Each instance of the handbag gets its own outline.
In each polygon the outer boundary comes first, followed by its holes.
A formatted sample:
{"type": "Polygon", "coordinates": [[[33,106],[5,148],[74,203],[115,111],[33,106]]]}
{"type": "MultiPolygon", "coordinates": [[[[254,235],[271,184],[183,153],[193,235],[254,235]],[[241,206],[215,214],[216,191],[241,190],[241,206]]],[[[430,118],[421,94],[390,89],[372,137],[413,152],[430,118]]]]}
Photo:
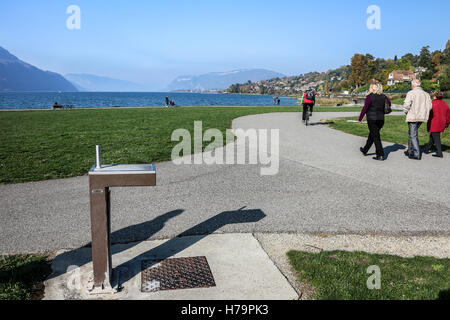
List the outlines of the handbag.
{"type": "Polygon", "coordinates": [[[385,100],[384,112],[385,114],[389,114],[392,113],[392,109],[388,102],[387,97],[385,100]]]}

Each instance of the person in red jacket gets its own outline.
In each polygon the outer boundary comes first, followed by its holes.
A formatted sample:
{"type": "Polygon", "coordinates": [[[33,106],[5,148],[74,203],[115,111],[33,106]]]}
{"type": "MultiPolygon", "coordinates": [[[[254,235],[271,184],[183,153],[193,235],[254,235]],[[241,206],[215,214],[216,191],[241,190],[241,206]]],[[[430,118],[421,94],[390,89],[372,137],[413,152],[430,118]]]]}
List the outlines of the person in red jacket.
{"type": "Polygon", "coordinates": [[[308,111],[308,107],[310,110],[310,114],[312,117],[313,110],[314,104],[315,106],[316,97],[316,93],[314,89],[309,89],[303,94],[301,99],[300,104],[303,105],[303,109],[302,120],[305,121],[306,119],[306,114],[308,111]]]}
{"type": "Polygon", "coordinates": [[[430,139],[424,150],[424,154],[429,154],[432,147],[435,146],[437,151],[434,157],[443,158],[442,148],[441,143],[441,132],[444,132],[446,128],[450,123],[450,109],[447,103],[443,99],[443,94],[439,91],[434,93],[433,107],[430,113],[430,118],[428,124],[428,132],[430,132],[430,139]]]}

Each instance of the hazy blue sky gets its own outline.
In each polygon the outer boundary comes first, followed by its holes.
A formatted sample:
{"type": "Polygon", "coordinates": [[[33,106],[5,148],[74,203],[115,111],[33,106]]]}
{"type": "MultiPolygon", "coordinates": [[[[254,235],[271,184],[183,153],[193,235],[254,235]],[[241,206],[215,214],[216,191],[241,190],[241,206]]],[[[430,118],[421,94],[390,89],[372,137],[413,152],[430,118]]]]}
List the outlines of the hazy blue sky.
{"type": "Polygon", "coordinates": [[[392,57],[410,52],[417,53],[423,45],[430,45],[432,50],[442,49],[450,36],[450,1],[446,0],[340,0],[289,0],[268,1],[264,0],[167,0],[163,1],[145,0],[0,0],[0,45],[18,57],[40,68],[61,73],[89,73],[119,78],[144,84],[155,90],[164,88],[168,82],[178,75],[197,74],[215,71],[227,71],[239,68],[267,68],[290,76],[311,71],[325,71],[348,63],[353,53],[370,53],[378,57],[392,57]],[[81,8],[81,30],[70,30],[66,28],[67,7],[73,4],[81,8]],[[369,30],[366,26],[368,15],[366,11],[369,5],[378,5],[381,9],[381,30],[369,30]]]}

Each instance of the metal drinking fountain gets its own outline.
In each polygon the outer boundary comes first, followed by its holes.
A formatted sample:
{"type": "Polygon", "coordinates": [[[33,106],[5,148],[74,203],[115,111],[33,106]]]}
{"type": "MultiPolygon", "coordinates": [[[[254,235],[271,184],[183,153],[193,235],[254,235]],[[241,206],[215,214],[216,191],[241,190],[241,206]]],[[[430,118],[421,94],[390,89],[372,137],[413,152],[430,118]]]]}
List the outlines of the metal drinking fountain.
{"type": "Polygon", "coordinates": [[[114,292],[112,285],[112,265],[111,242],[111,195],[110,188],[115,187],[133,187],[156,186],[156,167],[152,164],[120,165],[101,165],[101,145],[96,145],[96,163],[89,172],[90,206],[92,244],[93,280],[88,290],[92,293],[109,293],[114,292]]]}

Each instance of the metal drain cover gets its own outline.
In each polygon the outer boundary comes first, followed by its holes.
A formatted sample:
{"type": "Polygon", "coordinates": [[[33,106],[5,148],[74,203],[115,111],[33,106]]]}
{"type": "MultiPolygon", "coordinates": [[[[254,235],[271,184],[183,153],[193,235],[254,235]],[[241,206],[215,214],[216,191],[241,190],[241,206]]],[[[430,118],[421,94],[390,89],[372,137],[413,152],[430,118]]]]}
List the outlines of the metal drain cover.
{"type": "Polygon", "coordinates": [[[187,258],[179,258],[160,260],[146,260],[142,261],[141,284],[141,292],[152,292],[168,290],[186,289],[215,287],[216,285],[206,257],[191,257],[187,258]]]}

